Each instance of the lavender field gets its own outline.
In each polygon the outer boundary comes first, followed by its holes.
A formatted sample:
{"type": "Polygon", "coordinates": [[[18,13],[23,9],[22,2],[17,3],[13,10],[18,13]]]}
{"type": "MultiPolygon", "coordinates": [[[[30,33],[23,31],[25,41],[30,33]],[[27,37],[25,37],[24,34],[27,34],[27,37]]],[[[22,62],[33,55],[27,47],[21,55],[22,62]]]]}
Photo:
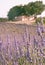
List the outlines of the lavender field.
{"type": "Polygon", "coordinates": [[[31,25],[21,24],[7,23],[2,23],[4,22],[0,23],[0,65],[45,65],[45,25],[44,27],[41,25],[42,26],[38,25],[31,25]]]}

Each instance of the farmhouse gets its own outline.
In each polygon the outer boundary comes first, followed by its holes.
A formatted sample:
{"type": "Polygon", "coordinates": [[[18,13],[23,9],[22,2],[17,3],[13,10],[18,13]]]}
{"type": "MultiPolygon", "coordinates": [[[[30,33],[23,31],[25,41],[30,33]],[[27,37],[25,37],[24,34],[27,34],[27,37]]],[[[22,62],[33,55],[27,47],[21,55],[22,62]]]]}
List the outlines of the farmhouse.
{"type": "Polygon", "coordinates": [[[36,22],[35,21],[35,17],[33,16],[19,16],[15,18],[18,22],[17,23],[29,24],[36,22]]]}

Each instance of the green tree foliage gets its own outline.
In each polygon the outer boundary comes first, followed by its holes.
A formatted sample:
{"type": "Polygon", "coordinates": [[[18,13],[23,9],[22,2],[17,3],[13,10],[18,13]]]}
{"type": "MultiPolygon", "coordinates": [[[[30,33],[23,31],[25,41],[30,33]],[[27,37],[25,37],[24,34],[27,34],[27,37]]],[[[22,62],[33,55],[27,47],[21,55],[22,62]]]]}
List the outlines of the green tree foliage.
{"type": "Polygon", "coordinates": [[[12,20],[16,17],[21,15],[23,10],[22,11],[22,6],[16,6],[12,8],[11,8],[9,12],[8,11],[8,16],[9,20],[12,20]]]}
{"type": "Polygon", "coordinates": [[[9,10],[8,15],[9,20],[14,20],[15,18],[15,17],[24,15],[28,15],[28,16],[36,14],[37,15],[38,14],[42,14],[40,13],[44,10],[45,6],[42,2],[43,1],[37,1],[35,2],[31,2],[26,5],[22,6],[21,5],[19,6],[15,6],[9,10]]]}
{"type": "Polygon", "coordinates": [[[28,4],[30,11],[29,15],[30,14],[32,15],[35,14],[41,14],[41,13],[44,9],[44,3],[43,5],[42,1],[35,1],[37,2],[32,2],[28,4]]]}

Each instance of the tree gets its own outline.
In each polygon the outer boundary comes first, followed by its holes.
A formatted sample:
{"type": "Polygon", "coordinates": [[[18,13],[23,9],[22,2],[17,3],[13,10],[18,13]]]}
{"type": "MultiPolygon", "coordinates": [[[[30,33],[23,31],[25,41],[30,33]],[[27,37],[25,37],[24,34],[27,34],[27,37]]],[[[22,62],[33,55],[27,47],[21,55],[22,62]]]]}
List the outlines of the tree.
{"type": "Polygon", "coordinates": [[[14,17],[25,15],[29,16],[32,15],[36,15],[34,14],[38,15],[36,14],[42,14],[40,13],[44,10],[45,6],[42,2],[43,1],[38,1],[34,2],[31,2],[26,5],[22,6],[23,5],[17,6],[15,6],[9,10],[8,15],[9,20],[14,20],[16,18],[14,17]]]}
{"type": "Polygon", "coordinates": [[[16,6],[12,8],[11,8],[9,12],[8,11],[8,16],[9,20],[12,20],[16,17],[21,15],[22,13],[22,6],[16,6]]]}
{"type": "Polygon", "coordinates": [[[41,14],[41,13],[44,9],[44,3],[43,5],[42,1],[35,1],[37,2],[32,2],[27,5],[29,7],[30,11],[29,15],[30,13],[30,15],[37,14],[35,15],[40,14],[41,14]]]}

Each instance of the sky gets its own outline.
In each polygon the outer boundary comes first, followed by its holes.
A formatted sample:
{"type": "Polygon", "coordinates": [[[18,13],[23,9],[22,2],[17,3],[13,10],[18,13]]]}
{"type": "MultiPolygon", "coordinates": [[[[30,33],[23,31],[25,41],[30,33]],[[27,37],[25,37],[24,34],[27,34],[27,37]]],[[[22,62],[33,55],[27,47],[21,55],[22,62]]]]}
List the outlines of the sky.
{"type": "Polygon", "coordinates": [[[36,1],[43,1],[44,5],[45,4],[45,0],[0,0],[0,17],[5,17],[3,18],[7,17],[8,12],[10,9],[11,8],[14,6],[19,5],[20,5],[23,4],[21,5],[28,4],[29,2],[36,1]]]}

